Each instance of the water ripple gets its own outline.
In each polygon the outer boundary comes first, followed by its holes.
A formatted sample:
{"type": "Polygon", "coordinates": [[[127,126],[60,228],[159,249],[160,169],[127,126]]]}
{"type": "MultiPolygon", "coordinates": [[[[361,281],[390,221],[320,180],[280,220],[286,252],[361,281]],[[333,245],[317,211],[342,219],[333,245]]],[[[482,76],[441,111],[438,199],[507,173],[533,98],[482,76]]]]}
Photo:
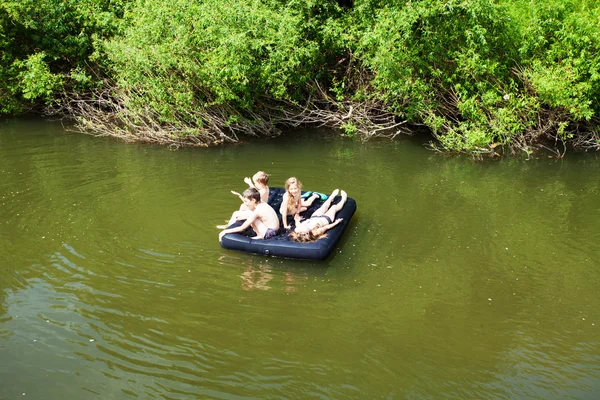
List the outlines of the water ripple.
{"type": "Polygon", "coordinates": [[[599,160],[586,157],[586,163],[530,161],[476,163],[469,159],[440,157],[408,143],[376,141],[365,144],[307,134],[228,148],[172,150],[66,134],[60,125],[33,123],[13,131],[4,119],[0,129],[0,371],[0,398],[95,398],[321,398],[325,399],[400,398],[594,398],[600,386],[598,268],[600,231],[597,226],[599,160]],[[243,178],[260,169],[270,172],[273,186],[281,186],[289,175],[299,175],[307,190],[329,191],[340,185],[359,202],[359,209],[333,257],[318,263],[266,258],[220,249],[216,228],[240,203],[229,191],[245,189],[243,178]],[[319,168],[304,168],[307,159],[322,160],[319,168]],[[268,162],[255,154],[269,154],[268,162]]]}

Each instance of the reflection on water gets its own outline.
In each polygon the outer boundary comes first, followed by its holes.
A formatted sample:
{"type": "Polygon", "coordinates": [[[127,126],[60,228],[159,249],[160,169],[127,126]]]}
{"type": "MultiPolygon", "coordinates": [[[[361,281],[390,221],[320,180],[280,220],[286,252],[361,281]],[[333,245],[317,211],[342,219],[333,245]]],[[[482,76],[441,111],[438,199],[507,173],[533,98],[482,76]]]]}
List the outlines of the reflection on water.
{"type": "Polygon", "coordinates": [[[272,271],[270,267],[266,265],[260,265],[255,267],[251,266],[246,267],[240,276],[242,279],[242,288],[245,290],[269,290],[271,287],[267,284],[273,279],[274,275],[270,272],[272,271]]]}
{"type": "Polygon", "coordinates": [[[277,285],[282,287],[282,290],[288,293],[292,293],[297,291],[297,285],[301,284],[308,279],[308,275],[302,275],[289,271],[273,271],[273,267],[265,263],[260,263],[257,265],[246,265],[243,272],[240,276],[242,280],[242,288],[245,290],[269,290],[276,286],[272,283],[269,283],[274,279],[278,280],[277,285]]]}
{"type": "Polygon", "coordinates": [[[442,157],[410,142],[375,141],[364,144],[306,133],[228,148],[169,150],[65,133],[61,125],[37,121],[3,120],[0,127],[0,398],[71,398],[451,398],[597,398],[600,392],[600,300],[598,288],[600,159],[593,156],[572,155],[563,160],[506,160],[478,163],[468,159],[442,157]],[[299,176],[306,190],[330,191],[341,186],[357,201],[358,209],[332,258],[320,263],[262,257],[220,249],[215,228],[240,204],[229,190],[243,190],[242,178],[261,168],[271,174],[270,186],[281,186],[289,176],[299,176]],[[321,159],[317,166],[305,161],[321,159]]]}

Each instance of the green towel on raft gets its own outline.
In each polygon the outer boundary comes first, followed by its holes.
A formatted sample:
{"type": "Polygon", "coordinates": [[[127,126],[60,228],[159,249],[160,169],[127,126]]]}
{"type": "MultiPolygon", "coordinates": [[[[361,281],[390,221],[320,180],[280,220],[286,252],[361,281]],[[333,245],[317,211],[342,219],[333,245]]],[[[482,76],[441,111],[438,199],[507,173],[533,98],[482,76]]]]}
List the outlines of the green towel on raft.
{"type": "Polygon", "coordinates": [[[309,191],[305,193],[300,196],[305,199],[310,197],[314,194],[313,193],[318,195],[321,201],[322,199],[323,201],[328,199],[328,195],[319,192],[315,192],[309,191]]]}

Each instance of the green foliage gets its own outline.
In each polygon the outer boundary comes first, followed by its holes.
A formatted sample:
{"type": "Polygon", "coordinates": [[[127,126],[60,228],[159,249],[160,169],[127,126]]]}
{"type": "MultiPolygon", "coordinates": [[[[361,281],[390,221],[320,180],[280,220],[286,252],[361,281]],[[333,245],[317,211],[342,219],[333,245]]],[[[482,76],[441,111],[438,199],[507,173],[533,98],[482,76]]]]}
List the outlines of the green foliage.
{"type": "Polygon", "coordinates": [[[42,52],[31,55],[24,62],[18,61],[14,64],[21,70],[18,76],[20,82],[20,86],[23,98],[30,100],[38,98],[44,99],[48,103],[52,101],[54,90],[61,84],[61,77],[51,73],[48,66],[44,61],[46,55],[42,52]]]}
{"type": "Polygon", "coordinates": [[[569,1],[557,3],[546,0],[532,4],[532,17],[525,31],[526,38],[531,38],[531,41],[525,40],[521,50],[524,55],[524,62],[527,66],[525,76],[531,84],[542,102],[553,108],[560,108],[565,110],[573,121],[584,119],[589,120],[600,112],[600,71],[600,6],[595,2],[593,7],[589,7],[586,1],[579,2],[569,1]]]}
{"type": "Polygon", "coordinates": [[[506,77],[513,65],[513,56],[516,50],[511,38],[509,20],[505,10],[490,0],[459,1],[424,0],[413,2],[394,2],[375,11],[375,20],[366,29],[359,43],[358,51],[366,65],[376,73],[374,84],[394,112],[405,115],[411,120],[418,120],[425,113],[438,107],[440,103],[439,96],[454,89],[457,84],[469,94],[477,93],[491,85],[488,81],[506,77]]]}
{"type": "Polygon", "coordinates": [[[351,138],[355,136],[358,131],[358,129],[356,125],[351,121],[347,122],[342,125],[343,136],[349,137],[351,138]]]}
{"type": "Polygon", "coordinates": [[[148,0],[138,1],[127,17],[130,23],[124,36],[108,41],[104,47],[111,64],[112,72],[118,81],[119,87],[126,90],[131,99],[129,106],[140,110],[148,108],[160,114],[163,122],[173,122],[191,110],[221,105],[233,106],[241,112],[254,110],[262,100],[300,100],[307,83],[314,78],[321,56],[319,43],[310,39],[311,31],[304,22],[306,10],[294,8],[294,3],[237,0],[226,2],[211,0],[200,2],[148,0]]]}
{"type": "Polygon", "coordinates": [[[82,72],[90,69],[90,57],[95,50],[94,38],[111,36],[118,31],[118,18],[126,7],[129,0],[1,0],[0,5],[0,78],[0,113],[15,113],[39,101],[48,102],[56,97],[61,90],[85,89],[96,84],[91,80],[71,81],[71,77],[81,77],[82,72]]]}
{"type": "Polygon", "coordinates": [[[521,141],[533,142],[547,135],[569,139],[568,127],[576,125],[582,120],[589,121],[598,116],[600,91],[600,9],[597,3],[584,0],[557,1],[553,0],[505,2],[499,4],[492,0],[458,1],[426,0],[408,2],[364,0],[356,2],[354,19],[361,30],[356,51],[363,62],[373,73],[374,98],[382,98],[392,111],[414,122],[425,122],[434,132],[442,147],[451,151],[479,152],[491,149],[499,143],[508,144],[521,141]]]}
{"type": "MultiPolygon", "coordinates": [[[[182,127],[170,136],[196,138],[200,130],[214,126],[211,118],[220,120],[224,129],[246,124],[250,131],[270,118],[261,111],[279,109],[288,103],[303,106],[320,94],[316,87],[324,89],[335,110],[343,111],[347,104],[360,103],[365,110],[374,103],[377,114],[381,105],[399,118],[430,127],[442,148],[453,151],[482,153],[501,144],[529,149],[528,145],[548,137],[565,140],[576,139],[578,129],[597,124],[600,109],[600,4],[591,0],[357,0],[353,1],[315,0],[201,0],[0,0],[0,114],[19,113],[37,104],[55,102],[62,94],[83,93],[108,84],[133,125],[149,117],[156,123],[182,127]]],[[[359,120],[342,125],[345,135],[357,136],[359,120]]]]}

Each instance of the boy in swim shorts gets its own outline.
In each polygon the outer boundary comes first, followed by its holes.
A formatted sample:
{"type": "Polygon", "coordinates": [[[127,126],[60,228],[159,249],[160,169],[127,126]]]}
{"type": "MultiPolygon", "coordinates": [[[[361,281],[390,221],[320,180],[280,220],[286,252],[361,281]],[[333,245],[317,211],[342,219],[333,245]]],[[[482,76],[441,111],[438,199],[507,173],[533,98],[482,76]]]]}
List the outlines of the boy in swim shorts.
{"type": "MultiPolygon", "coordinates": [[[[222,230],[219,235],[219,242],[225,234],[230,233],[242,232],[250,226],[251,226],[257,235],[251,239],[267,239],[276,235],[279,230],[279,220],[275,211],[267,202],[261,202],[261,196],[258,190],[254,188],[249,188],[242,193],[242,198],[247,210],[245,215],[246,219],[242,225],[234,228],[230,228],[222,230]]],[[[239,220],[244,218],[235,218],[239,220]]],[[[235,221],[234,216],[238,211],[232,217],[235,221]]]]}

